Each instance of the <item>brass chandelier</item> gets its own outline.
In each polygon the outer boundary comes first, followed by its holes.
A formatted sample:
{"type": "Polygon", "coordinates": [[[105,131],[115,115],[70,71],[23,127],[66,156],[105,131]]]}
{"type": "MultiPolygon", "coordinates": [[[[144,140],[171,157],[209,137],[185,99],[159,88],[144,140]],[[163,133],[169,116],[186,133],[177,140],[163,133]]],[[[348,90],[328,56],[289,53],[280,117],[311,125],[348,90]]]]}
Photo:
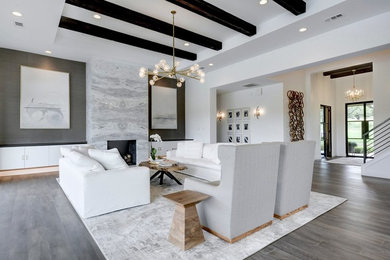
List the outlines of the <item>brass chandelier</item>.
{"type": "Polygon", "coordinates": [[[172,44],[173,54],[173,58],[172,67],[163,59],[158,63],[154,65],[154,69],[155,70],[151,71],[144,67],[141,67],[139,71],[139,75],[142,79],[147,75],[151,75],[152,79],[148,82],[152,86],[159,80],[165,78],[172,78],[176,79],[176,86],[181,87],[184,82],[186,77],[198,80],[202,83],[204,83],[205,72],[203,72],[198,64],[193,64],[190,68],[183,70],[177,70],[177,68],[180,64],[179,61],[175,61],[175,17],[176,11],[173,10],[171,11],[172,17],[173,34],[172,36],[173,46],[172,44]]]}
{"type": "Polygon", "coordinates": [[[357,89],[355,85],[355,70],[353,70],[353,88],[345,92],[345,98],[350,101],[355,102],[361,99],[364,95],[364,90],[360,89],[357,89]]]}

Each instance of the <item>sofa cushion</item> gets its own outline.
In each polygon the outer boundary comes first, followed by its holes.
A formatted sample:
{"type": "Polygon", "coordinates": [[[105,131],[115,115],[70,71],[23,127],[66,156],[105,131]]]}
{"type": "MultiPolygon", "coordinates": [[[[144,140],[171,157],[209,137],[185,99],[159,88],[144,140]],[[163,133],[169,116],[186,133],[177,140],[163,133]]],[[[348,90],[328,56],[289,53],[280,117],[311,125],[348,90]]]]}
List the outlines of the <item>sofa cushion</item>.
{"type": "Polygon", "coordinates": [[[97,161],[103,165],[106,170],[123,169],[128,168],[127,164],[122,157],[116,147],[115,149],[107,150],[88,149],[89,156],[97,161]]]}
{"type": "Polygon", "coordinates": [[[177,156],[188,158],[199,159],[202,157],[203,149],[203,144],[202,142],[198,142],[192,141],[190,142],[186,142],[178,143],[177,154],[177,156]]]}
{"type": "Polygon", "coordinates": [[[63,157],[68,157],[70,153],[71,152],[73,151],[72,147],[68,146],[61,146],[60,148],[60,152],[63,157]]]}
{"type": "Polygon", "coordinates": [[[204,144],[203,149],[203,153],[202,157],[211,161],[217,164],[220,164],[220,161],[218,157],[218,148],[219,144],[204,144]]]}
{"type": "Polygon", "coordinates": [[[94,172],[96,172],[105,171],[104,167],[98,162],[95,160],[79,152],[75,151],[71,151],[67,156],[71,161],[74,164],[79,167],[81,171],[94,172]]]}
{"type": "Polygon", "coordinates": [[[88,152],[89,149],[95,149],[95,146],[93,145],[78,145],[76,146],[72,146],[72,149],[87,156],[89,155],[88,152]]]}

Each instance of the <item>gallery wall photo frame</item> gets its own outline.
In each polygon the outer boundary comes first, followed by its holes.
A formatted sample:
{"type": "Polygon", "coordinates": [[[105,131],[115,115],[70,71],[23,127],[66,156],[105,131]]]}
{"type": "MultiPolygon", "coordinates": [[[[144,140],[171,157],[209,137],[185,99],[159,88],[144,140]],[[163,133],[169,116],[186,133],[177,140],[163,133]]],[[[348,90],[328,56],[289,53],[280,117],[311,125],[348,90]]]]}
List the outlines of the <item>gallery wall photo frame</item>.
{"type": "Polygon", "coordinates": [[[234,132],[234,127],[235,127],[233,123],[228,123],[227,126],[227,131],[230,133],[234,132]]]}
{"type": "Polygon", "coordinates": [[[250,136],[245,134],[243,134],[242,137],[242,143],[249,144],[250,142],[250,136]]]}
{"type": "Polygon", "coordinates": [[[21,65],[20,68],[20,129],[70,129],[70,75],[68,72],[64,72],[44,69],[21,65]]]}
{"type": "Polygon", "coordinates": [[[235,121],[243,119],[242,118],[242,113],[241,109],[235,109],[234,112],[234,117],[235,121]]]}
{"type": "Polygon", "coordinates": [[[233,115],[234,111],[232,110],[227,110],[227,120],[228,122],[232,122],[233,120],[233,115]]]}
{"type": "Polygon", "coordinates": [[[245,121],[249,121],[250,117],[250,108],[242,108],[242,119],[245,121]]]}
{"type": "Polygon", "coordinates": [[[235,143],[242,143],[242,135],[240,134],[236,134],[235,137],[235,143]]]}

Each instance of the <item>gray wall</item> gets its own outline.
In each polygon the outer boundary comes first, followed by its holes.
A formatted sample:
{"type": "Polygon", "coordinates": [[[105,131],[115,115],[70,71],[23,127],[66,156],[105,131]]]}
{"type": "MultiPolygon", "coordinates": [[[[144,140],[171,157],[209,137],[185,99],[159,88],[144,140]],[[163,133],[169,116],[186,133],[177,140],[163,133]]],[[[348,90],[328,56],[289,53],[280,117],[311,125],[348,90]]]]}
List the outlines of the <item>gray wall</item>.
{"type": "Polygon", "coordinates": [[[35,144],[68,143],[85,142],[86,138],[86,88],[85,63],[55,58],[24,52],[0,48],[0,145],[13,145],[18,144],[22,145],[35,144]],[[70,108],[71,128],[64,130],[40,130],[20,129],[20,65],[70,73],[70,108]]]}
{"type": "Polygon", "coordinates": [[[149,147],[148,140],[148,88],[147,79],[140,79],[138,75],[139,67],[132,64],[100,60],[93,60],[87,64],[87,138],[88,142],[101,149],[105,149],[107,144],[107,140],[137,140],[137,162],[147,160],[149,147]]]}

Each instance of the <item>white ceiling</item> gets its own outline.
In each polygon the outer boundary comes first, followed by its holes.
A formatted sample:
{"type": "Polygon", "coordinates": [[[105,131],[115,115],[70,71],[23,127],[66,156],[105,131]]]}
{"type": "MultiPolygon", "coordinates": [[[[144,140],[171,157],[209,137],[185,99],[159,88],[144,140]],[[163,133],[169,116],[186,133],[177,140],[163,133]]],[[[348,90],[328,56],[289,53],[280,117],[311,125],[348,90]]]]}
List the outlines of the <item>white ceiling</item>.
{"type": "MultiPolygon", "coordinates": [[[[307,12],[299,16],[295,16],[271,0],[267,5],[262,6],[258,4],[259,0],[208,0],[208,2],[257,26],[257,35],[250,37],[246,36],[170,3],[164,0],[109,0],[114,3],[155,18],[171,23],[171,10],[176,10],[175,23],[179,26],[223,42],[223,49],[219,51],[211,50],[192,43],[188,48],[183,45],[184,41],[177,39],[177,48],[193,52],[198,54],[198,62],[209,71],[297,42],[301,41],[351,23],[386,12],[390,12],[390,0],[329,0],[325,1],[307,0],[307,12]],[[343,18],[330,22],[324,22],[327,18],[340,13],[344,14],[343,18]],[[307,27],[308,31],[304,33],[297,32],[300,27],[307,27]],[[208,63],[213,63],[214,67],[208,67],[208,63]]],[[[0,47],[22,50],[45,55],[44,50],[52,50],[52,56],[80,61],[87,61],[93,58],[102,58],[119,60],[146,65],[151,65],[163,58],[169,60],[170,56],[115,42],[63,29],[58,27],[61,15],[76,19],[167,45],[171,45],[172,37],[102,15],[102,20],[92,18],[93,12],[66,4],[64,0],[0,0],[1,7],[0,14],[0,47]],[[12,15],[12,11],[21,11],[23,17],[16,17],[12,15]],[[24,28],[16,27],[14,21],[23,22],[24,28]]],[[[182,66],[188,66],[191,62],[182,60],[182,66]]]]}

